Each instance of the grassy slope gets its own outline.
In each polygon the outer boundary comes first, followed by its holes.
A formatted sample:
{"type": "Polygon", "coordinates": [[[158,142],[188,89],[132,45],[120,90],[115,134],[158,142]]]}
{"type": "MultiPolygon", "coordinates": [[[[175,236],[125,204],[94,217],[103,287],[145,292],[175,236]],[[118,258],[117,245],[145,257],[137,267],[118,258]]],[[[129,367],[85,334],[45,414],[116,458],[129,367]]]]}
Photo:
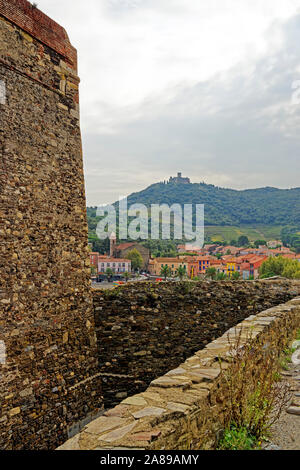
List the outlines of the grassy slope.
{"type": "Polygon", "coordinates": [[[205,228],[205,234],[211,237],[212,241],[226,241],[237,240],[239,236],[244,235],[248,236],[249,240],[254,241],[260,239],[266,240],[267,241],[275,239],[280,239],[280,235],[282,226],[259,225],[255,226],[250,225],[232,226],[208,226],[208,224],[205,228]]]}

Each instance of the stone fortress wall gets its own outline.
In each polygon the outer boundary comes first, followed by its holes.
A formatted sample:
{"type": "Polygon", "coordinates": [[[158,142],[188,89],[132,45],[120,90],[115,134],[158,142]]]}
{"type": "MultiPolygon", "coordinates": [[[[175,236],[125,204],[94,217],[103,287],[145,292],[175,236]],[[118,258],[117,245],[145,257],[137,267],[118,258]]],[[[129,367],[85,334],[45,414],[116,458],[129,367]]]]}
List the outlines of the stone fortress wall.
{"type": "Polygon", "coordinates": [[[98,290],[93,292],[95,315],[95,321],[98,343],[99,369],[102,375],[102,387],[105,409],[118,405],[122,399],[145,390],[151,381],[173,369],[188,358],[211,342],[222,336],[226,331],[251,315],[255,315],[267,309],[286,302],[300,294],[300,282],[278,281],[233,281],[220,282],[216,281],[184,282],[180,283],[171,282],[158,284],[146,282],[119,287],[112,291],[98,290]]]}
{"type": "Polygon", "coordinates": [[[86,209],[79,118],[79,101],[76,51],[71,45],[65,30],[25,0],[0,0],[0,80],[2,93],[0,103],[0,337],[2,353],[0,368],[0,449],[54,448],[68,437],[68,428],[90,415],[94,416],[103,407],[95,348],[96,344],[90,287],[87,239],[86,209]]]}
{"type": "MultiPolygon", "coordinates": [[[[227,402],[232,398],[226,372],[236,360],[236,346],[248,352],[246,358],[247,377],[251,377],[253,383],[259,383],[261,371],[267,359],[276,360],[294,338],[300,326],[300,296],[286,303],[270,308],[255,315],[251,315],[200,350],[166,374],[153,380],[144,392],[127,398],[114,408],[106,411],[103,415],[89,424],[78,434],[61,446],[58,450],[163,450],[192,450],[215,449],[225,423],[230,422],[231,409],[227,402]]],[[[249,398],[244,374],[239,373],[234,376],[234,383],[240,392],[239,399],[242,401],[249,398]]]]}

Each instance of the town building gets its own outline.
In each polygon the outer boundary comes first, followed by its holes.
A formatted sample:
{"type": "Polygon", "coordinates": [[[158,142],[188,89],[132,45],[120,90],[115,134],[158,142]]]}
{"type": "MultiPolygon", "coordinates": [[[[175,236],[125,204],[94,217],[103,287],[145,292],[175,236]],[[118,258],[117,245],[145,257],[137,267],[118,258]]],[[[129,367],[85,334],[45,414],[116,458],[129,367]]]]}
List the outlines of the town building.
{"type": "Polygon", "coordinates": [[[272,240],[267,242],[267,247],[272,249],[275,248],[281,247],[283,245],[281,241],[277,240],[272,240]]]}
{"type": "Polygon", "coordinates": [[[110,246],[111,244],[111,248],[110,256],[116,258],[121,258],[126,259],[128,254],[133,250],[135,249],[141,254],[143,261],[142,271],[143,270],[148,270],[148,266],[150,257],[150,253],[149,249],[145,247],[141,244],[137,242],[130,242],[122,243],[117,245],[116,242],[116,238],[115,238],[111,241],[110,246]]]}
{"type": "Polygon", "coordinates": [[[99,257],[98,266],[98,274],[105,274],[109,268],[110,269],[111,269],[113,273],[120,274],[127,272],[131,273],[131,261],[127,259],[122,259],[107,257],[101,257],[103,256],[99,257]]]}
{"type": "Polygon", "coordinates": [[[150,274],[154,275],[159,276],[161,275],[161,271],[164,266],[167,266],[170,270],[170,275],[175,276],[179,267],[179,266],[183,266],[186,271],[187,274],[188,272],[188,264],[186,260],[186,258],[181,259],[177,257],[175,258],[170,257],[170,258],[165,257],[161,258],[157,258],[153,259],[149,265],[150,274]]]}
{"type": "Polygon", "coordinates": [[[198,268],[198,274],[196,275],[202,274],[206,274],[207,269],[210,267],[211,259],[211,257],[209,256],[202,256],[197,258],[198,268]]]}
{"type": "Polygon", "coordinates": [[[91,267],[94,267],[97,271],[98,269],[98,263],[99,253],[97,252],[90,252],[90,263],[91,267]]]}

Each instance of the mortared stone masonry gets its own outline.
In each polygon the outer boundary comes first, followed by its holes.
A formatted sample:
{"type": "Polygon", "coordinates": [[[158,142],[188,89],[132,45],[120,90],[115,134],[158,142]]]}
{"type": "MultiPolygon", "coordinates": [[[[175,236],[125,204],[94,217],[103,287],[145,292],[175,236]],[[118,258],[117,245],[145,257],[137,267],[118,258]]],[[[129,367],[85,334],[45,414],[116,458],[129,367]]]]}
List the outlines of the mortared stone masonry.
{"type": "Polygon", "coordinates": [[[96,344],[90,287],[84,183],[79,116],[77,61],[76,51],[71,45],[65,30],[25,0],[0,0],[0,247],[0,449],[52,449],[66,440],[76,423],[96,416],[102,406],[102,401],[96,351],[96,344]]]}

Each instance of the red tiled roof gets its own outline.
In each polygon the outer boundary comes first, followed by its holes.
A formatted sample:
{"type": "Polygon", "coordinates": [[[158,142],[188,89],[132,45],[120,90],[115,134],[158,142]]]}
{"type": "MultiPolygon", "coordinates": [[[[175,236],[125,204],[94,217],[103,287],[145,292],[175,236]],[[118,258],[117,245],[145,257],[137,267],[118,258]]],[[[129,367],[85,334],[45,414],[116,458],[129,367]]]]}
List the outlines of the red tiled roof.
{"type": "Polygon", "coordinates": [[[133,246],[136,245],[134,242],[129,242],[131,243],[126,243],[120,244],[115,247],[116,250],[124,250],[133,246]]]}
{"type": "Polygon", "coordinates": [[[124,262],[131,262],[131,260],[127,259],[115,258],[105,257],[100,259],[101,262],[115,263],[124,262]]]}

